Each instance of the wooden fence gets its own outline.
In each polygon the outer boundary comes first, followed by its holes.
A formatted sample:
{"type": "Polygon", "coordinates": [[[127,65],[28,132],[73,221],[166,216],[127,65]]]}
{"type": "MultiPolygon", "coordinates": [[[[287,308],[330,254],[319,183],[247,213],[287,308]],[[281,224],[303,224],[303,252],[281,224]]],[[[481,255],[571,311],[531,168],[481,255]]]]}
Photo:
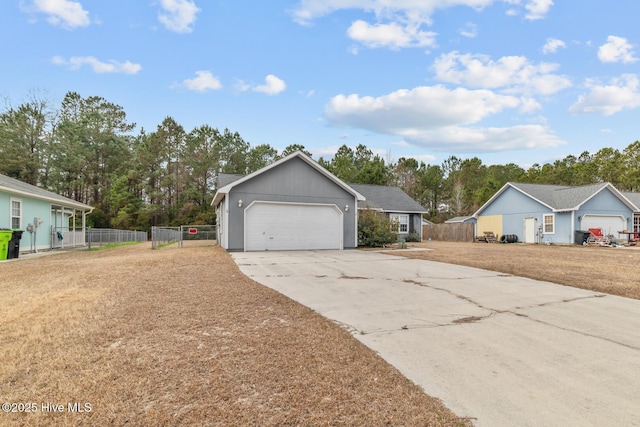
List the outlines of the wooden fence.
{"type": "Polygon", "coordinates": [[[475,225],[472,223],[458,223],[423,225],[423,240],[449,241],[472,242],[475,240],[475,225]]]}

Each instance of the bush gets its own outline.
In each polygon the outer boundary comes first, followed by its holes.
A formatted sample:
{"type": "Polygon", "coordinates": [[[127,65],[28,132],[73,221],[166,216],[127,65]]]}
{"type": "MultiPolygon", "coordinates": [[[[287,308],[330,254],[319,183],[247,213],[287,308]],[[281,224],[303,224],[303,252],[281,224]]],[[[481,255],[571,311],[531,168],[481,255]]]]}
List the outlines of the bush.
{"type": "Polygon", "coordinates": [[[406,242],[420,242],[420,238],[419,234],[415,232],[411,232],[405,239],[406,242]]]}
{"type": "Polygon", "coordinates": [[[398,238],[398,234],[392,230],[397,229],[397,225],[382,213],[371,210],[364,210],[359,213],[358,228],[358,245],[369,247],[381,247],[396,242],[398,238]]]}

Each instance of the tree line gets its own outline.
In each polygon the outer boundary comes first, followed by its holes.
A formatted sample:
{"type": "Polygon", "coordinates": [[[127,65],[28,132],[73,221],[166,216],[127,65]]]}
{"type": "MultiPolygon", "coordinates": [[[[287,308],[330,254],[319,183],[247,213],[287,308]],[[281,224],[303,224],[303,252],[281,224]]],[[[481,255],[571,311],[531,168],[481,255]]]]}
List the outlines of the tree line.
{"type": "MultiPolygon", "coordinates": [[[[152,226],[215,223],[215,214],[210,204],[215,188],[215,180],[219,173],[247,174],[259,169],[297,150],[310,154],[301,143],[290,145],[281,152],[267,144],[253,146],[237,133],[205,124],[188,131],[171,117],[167,117],[152,132],[142,129],[135,133],[136,125],[128,121],[124,108],[98,96],[83,97],[75,92],[68,92],[57,109],[48,101],[34,95],[18,106],[6,106],[0,114],[0,173],[95,207],[88,219],[90,226],[146,230],[152,226]]],[[[427,209],[429,219],[439,222],[456,215],[470,215],[508,181],[565,185],[584,185],[608,181],[623,191],[640,191],[640,141],[634,141],[622,151],[606,147],[593,154],[586,151],[577,156],[570,155],[553,163],[535,164],[526,170],[515,164],[486,165],[477,157],[464,159],[452,155],[440,164],[426,164],[411,158],[385,159],[360,143],[355,149],[342,145],[331,160],[319,159],[318,163],[347,183],[387,185],[399,187],[427,209]]]]}

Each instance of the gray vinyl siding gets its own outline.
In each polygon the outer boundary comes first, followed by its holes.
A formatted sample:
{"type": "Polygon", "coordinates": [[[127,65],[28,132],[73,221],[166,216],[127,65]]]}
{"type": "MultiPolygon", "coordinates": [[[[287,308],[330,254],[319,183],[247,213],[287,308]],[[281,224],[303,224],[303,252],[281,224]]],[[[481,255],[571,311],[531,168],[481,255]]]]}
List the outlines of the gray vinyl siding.
{"type": "Polygon", "coordinates": [[[343,240],[345,248],[352,248],[356,246],[355,237],[357,233],[356,227],[357,203],[355,196],[340,187],[334,182],[299,158],[293,158],[288,161],[264,172],[249,180],[236,185],[231,190],[227,196],[228,221],[226,228],[228,235],[228,251],[239,251],[244,249],[244,211],[253,201],[268,201],[301,203],[334,204],[343,212],[344,223],[343,230],[343,240]],[[242,200],[242,207],[238,207],[238,200],[242,200]],[[345,212],[345,205],[349,205],[349,210],[345,212]]]}
{"type": "Polygon", "coordinates": [[[390,212],[386,213],[387,216],[394,215],[408,215],[409,219],[408,228],[408,233],[398,233],[398,241],[405,239],[412,233],[416,233],[422,239],[422,219],[421,214],[401,212],[390,212]]]}

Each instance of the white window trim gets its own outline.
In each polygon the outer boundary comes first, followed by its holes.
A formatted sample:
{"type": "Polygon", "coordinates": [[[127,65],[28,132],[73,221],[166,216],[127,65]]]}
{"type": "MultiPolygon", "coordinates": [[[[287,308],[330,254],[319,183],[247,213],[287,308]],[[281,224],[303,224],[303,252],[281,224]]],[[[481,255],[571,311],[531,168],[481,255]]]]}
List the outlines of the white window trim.
{"type": "Polygon", "coordinates": [[[10,198],[9,210],[11,211],[9,212],[10,218],[10,224],[12,228],[22,228],[22,222],[23,204],[22,199],[12,198],[10,198]],[[16,217],[13,212],[13,203],[15,202],[19,203],[19,215],[16,217]],[[19,222],[18,227],[13,227],[13,219],[17,217],[19,222]]]}
{"type": "Polygon", "coordinates": [[[402,234],[408,234],[409,232],[409,215],[407,214],[390,214],[390,218],[392,221],[396,221],[398,222],[397,233],[402,234]],[[406,231],[401,231],[401,226],[406,223],[406,231]],[[406,220],[404,223],[401,219],[401,218],[405,218],[406,220]]]}
{"type": "Polygon", "coordinates": [[[555,234],[555,214],[543,214],[543,219],[542,223],[543,227],[543,234],[555,234]],[[547,224],[546,219],[547,217],[551,217],[552,221],[551,222],[552,230],[550,231],[546,231],[546,228],[547,224]]]}

